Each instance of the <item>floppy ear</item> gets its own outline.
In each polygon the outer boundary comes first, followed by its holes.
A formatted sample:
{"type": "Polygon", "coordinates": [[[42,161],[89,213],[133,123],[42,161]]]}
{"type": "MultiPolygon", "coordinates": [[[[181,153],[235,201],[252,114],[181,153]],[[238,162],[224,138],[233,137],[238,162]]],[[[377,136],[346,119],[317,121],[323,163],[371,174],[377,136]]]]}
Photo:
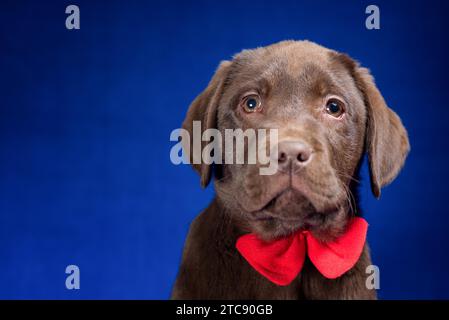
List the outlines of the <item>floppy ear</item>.
{"type": "Polygon", "coordinates": [[[397,114],[388,107],[385,102],[383,97],[376,86],[373,78],[368,69],[360,67],[357,65],[355,69],[354,76],[356,83],[363,95],[367,109],[366,147],[369,161],[371,182],[372,191],[376,198],[380,198],[381,188],[393,181],[401,169],[404,163],[410,148],[407,132],[397,114]]]}
{"type": "Polygon", "coordinates": [[[201,125],[201,139],[202,134],[206,129],[215,128],[217,127],[217,109],[219,101],[223,92],[224,85],[229,69],[231,62],[227,61],[222,61],[218,67],[207,87],[201,94],[197,96],[190,106],[187,113],[182,127],[189,132],[190,138],[190,144],[184,144],[184,148],[194,169],[200,174],[202,187],[206,187],[209,183],[211,178],[211,165],[204,163],[201,158],[202,153],[205,143],[194,143],[194,129],[193,121],[200,121],[201,125]],[[196,157],[197,161],[193,161],[196,157]]]}

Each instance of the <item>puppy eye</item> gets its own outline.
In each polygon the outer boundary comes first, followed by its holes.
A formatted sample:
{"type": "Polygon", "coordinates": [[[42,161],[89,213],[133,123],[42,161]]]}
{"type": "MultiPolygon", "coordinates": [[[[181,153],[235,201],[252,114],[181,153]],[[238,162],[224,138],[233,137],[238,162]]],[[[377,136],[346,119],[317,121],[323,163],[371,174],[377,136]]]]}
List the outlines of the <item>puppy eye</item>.
{"type": "Polygon", "coordinates": [[[336,99],[330,99],[326,104],[326,112],[330,115],[336,118],[338,118],[342,116],[344,112],[344,106],[342,102],[336,99]]]}
{"type": "Polygon", "coordinates": [[[261,100],[259,96],[254,94],[252,95],[246,96],[242,101],[242,106],[245,111],[245,112],[250,113],[257,112],[261,110],[261,100]]]}

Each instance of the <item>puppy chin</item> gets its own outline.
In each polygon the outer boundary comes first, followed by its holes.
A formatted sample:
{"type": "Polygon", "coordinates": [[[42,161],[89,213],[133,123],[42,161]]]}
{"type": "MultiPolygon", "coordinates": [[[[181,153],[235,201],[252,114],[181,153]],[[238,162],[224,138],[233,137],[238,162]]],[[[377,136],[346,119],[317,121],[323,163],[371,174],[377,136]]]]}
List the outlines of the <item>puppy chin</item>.
{"type": "Polygon", "coordinates": [[[273,239],[287,236],[297,231],[306,227],[306,217],[314,211],[313,207],[306,197],[300,193],[291,189],[286,189],[270,201],[262,210],[252,213],[247,214],[250,229],[262,239],[267,241],[273,239]]]}
{"type": "Polygon", "coordinates": [[[316,213],[305,219],[291,220],[284,220],[275,218],[257,221],[250,221],[248,225],[251,231],[256,234],[261,239],[265,241],[270,241],[289,236],[292,234],[302,230],[308,230],[313,233],[316,238],[324,242],[333,241],[344,232],[345,227],[350,217],[348,210],[342,207],[334,212],[323,214],[316,213]]]}
{"type": "Polygon", "coordinates": [[[267,219],[268,220],[254,221],[250,222],[250,227],[255,234],[261,239],[265,241],[270,241],[288,236],[294,233],[299,230],[304,229],[304,224],[300,220],[296,221],[285,221],[277,218],[267,219]]]}
{"type": "MultiPolygon", "coordinates": [[[[264,241],[269,241],[288,236],[296,232],[303,230],[308,230],[312,232],[314,236],[324,242],[331,241],[338,237],[343,231],[351,215],[348,206],[342,204],[336,207],[335,210],[331,210],[324,212],[305,210],[291,212],[287,211],[280,211],[283,215],[274,213],[271,211],[260,212],[259,216],[264,217],[259,219],[251,219],[248,223],[249,229],[264,241]]],[[[305,205],[302,209],[311,208],[305,205]]]]}

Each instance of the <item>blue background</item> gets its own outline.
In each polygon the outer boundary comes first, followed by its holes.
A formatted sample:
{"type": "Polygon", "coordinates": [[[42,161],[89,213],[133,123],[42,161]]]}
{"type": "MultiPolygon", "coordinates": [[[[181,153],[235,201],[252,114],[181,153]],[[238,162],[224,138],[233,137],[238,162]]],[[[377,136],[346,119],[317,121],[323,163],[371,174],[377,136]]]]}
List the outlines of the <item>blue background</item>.
{"type": "Polygon", "coordinates": [[[447,1],[401,1],[160,1],[154,2],[132,1],[1,1],[0,13],[0,298],[125,299],[167,299],[177,272],[183,245],[190,221],[206,206],[213,196],[213,188],[201,190],[198,177],[189,166],[174,166],[170,161],[170,132],[181,124],[189,103],[204,89],[220,60],[227,59],[242,49],[265,45],[285,39],[309,39],[331,48],[346,52],[371,69],[387,102],[401,117],[409,133],[412,149],[404,170],[392,186],[385,188],[379,202],[370,193],[366,166],[361,190],[363,209],[370,224],[369,238],[374,262],[380,267],[381,299],[449,298],[449,213],[447,208],[449,172],[448,134],[449,98],[447,83],[449,47],[447,39],[449,7],[447,1]],[[75,264],[81,268],[81,290],[65,290],[65,266],[75,264]],[[81,12],[81,30],[66,30],[65,6],[73,3],[79,5],[81,12]],[[381,30],[365,29],[365,6],[375,3],[381,9],[381,30]]]}

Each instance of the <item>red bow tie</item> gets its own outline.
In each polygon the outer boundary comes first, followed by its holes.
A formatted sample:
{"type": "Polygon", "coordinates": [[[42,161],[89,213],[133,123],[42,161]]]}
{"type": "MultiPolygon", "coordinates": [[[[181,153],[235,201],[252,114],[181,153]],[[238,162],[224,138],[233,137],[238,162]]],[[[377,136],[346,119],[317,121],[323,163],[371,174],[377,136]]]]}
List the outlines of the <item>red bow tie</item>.
{"type": "Polygon", "coordinates": [[[237,240],[236,248],[252,267],[272,282],[279,285],[287,285],[293,281],[302,269],[305,258],[306,252],[314,265],[323,276],[330,279],[334,279],[340,276],[352,268],[358,260],[362,252],[366,239],[368,224],[363,218],[355,217],[350,222],[345,233],[333,242],[327,243],[323,243],[318,240],[307,230],[299,231],[287,237],[271,242],[265,242],[261,240],[254,234],[249,234],[242,236],[237,240]]]}

